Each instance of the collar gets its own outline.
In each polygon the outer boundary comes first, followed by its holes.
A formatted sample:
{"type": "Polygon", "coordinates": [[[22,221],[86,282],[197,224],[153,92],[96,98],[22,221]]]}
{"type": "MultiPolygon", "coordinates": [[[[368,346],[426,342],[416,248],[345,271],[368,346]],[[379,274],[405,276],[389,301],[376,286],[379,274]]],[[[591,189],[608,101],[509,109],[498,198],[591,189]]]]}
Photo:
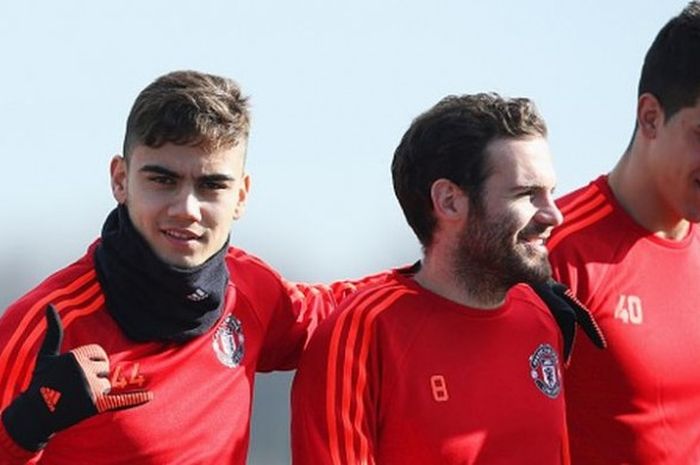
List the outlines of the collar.
{"type": "Polygon", "coordinates": [[[95,268],[106,299],[106,307],[119,326],[130,339],[137,341],[164,341],[183,342],[207,332],[219,319],[224,300],[224,295],[229,276],[225,261],[228,244],[203,264],[193,268],[178,268],[164,262],[156,256],[149,245],[132,224],[126,206],[121,204],[108,215],[102,230],[101,240],[95,251],[95,268]]]}

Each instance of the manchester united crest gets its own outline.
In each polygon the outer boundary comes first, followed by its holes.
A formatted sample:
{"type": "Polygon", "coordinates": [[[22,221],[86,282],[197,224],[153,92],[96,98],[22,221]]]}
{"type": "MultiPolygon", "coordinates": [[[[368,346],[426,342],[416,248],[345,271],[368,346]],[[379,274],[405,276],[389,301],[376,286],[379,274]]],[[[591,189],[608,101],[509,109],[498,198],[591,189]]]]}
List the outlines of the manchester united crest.
{"type": "Polygon", "coordinates": [[[239,367],[244,355],[244,337],[241,323],[234,315],[229,315],[220,325],[217,329],[213,337],[213,349],[216,354],[219,361],[224,365],[231,368],[239,367]]]}
{"type": "Polygon", "coordinates": [[[551,345],[545,343],[539,345],[529,359],[530,374],[536,386],[546,395],[551,398],[555,398],[561,393],[561,376],[559,362],[557,353],[551,345]]]}

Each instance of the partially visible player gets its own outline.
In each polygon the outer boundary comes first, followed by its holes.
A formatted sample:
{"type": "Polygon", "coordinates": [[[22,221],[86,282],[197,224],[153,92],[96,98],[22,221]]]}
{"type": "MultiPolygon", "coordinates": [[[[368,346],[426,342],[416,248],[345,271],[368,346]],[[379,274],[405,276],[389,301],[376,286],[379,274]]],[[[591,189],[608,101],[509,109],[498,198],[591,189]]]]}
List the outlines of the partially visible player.
{"type": "Polygon", "coordinates": [[[544,122],[528,99],[504,99],[494,93],[447,97],[414,120],[395,152],[392,168],[394,188],[407,220],[423,246],[424,257],[415,267],[396,271],[387,282],[358,292],[320,326],[302,359],[294,384],[292,398],[292,444],[294,465],[359,464],[468,464],[511,465],[517,463],[557,465],[569,463],[561,368],[570,334],[565,339],[546,305],[524,281],[543,288],[551,276],[544,242],[562,219],[552,196],[555,180],[544,122]]]}
{"type": "Polygon", "coordinates": [[[264,262],[228,244],[232,222],[243,214],[251,180],[244,168],[249,129],[249,110],[238,86],[230,79],[192,71],[178,71],[159,77],[138,95],[127,122],[123,156],[116,156],[111,163],[112,192],[119,205],[106,218],[101,235],[78,261],[57,272],[9,307],[0,320],[0,464],[44,463],[54,465],[97,464],[161,465],[166,464],[245,464],[255,372],[294,368],[310,332],[355,285],[341,282],[331,287],[288,284],[264,262]]]}
{"type": "Polygon", "coordinates": [[[578,465],[688,465],[700,463],[700,372],[696,358],[700,350],[700,285],[700,232],[696,223],[700,220],[700,2],[694,1],[663,27],[648,51],[640,77],[634,138],[612,171],[558,201],[566,220],[553,234],[548,246],[555,277],[568,284],[573,292],[591,309],[610,345],[606,352],[596,351],[585,338],[578,341],[570,368],[565,374],[573,464],[578,465]]]}

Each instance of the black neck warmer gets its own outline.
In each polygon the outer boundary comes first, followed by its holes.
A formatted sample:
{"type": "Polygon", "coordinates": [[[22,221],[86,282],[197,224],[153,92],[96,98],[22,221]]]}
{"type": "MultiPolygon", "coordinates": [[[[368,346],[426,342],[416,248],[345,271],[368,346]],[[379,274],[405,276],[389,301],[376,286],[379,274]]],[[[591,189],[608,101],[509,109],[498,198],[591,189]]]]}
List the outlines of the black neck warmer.
{"type": "Polygon", "coordinates": [[[183,269],[168,265],[158,258],[132,224],[126,206],[120,205],[108,215],[102,230],[101,241],[95,252],[95,265],[98,279],[105,295],[107,309],[128,337],[136,341],[166,341],[183,342],[202,334],[211,328],[219,318],[229,276],[225,261],[227,245],[199,267],[183,269]]]}

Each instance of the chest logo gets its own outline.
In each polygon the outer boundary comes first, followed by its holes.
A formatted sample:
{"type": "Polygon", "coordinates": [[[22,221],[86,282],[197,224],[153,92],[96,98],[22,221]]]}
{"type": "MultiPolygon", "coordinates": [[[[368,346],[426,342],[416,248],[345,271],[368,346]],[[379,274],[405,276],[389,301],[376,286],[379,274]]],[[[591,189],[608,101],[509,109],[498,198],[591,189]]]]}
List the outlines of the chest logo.
{"type": "Polygon", "coordinates": [[[640,297],[633,295],[620,295],[617,305],[614,312],[614,318],[619,320],[626,324],[641,325],[643,322],[643,317],[642,302],[640,297]]]}
{"type": "Polygon", "coordinates": [[[212,347],[219,361],[225,366],[232,368],[239,366],[244,356],[244,337],[241,323],[234,315],[229,315],[220,325],[217,329],[213,337],[212,347]]]}
{"type": "Polygon", "coordinates": [[[532,379],[539,390],[552,399],[557,398],[561,391],[561,376],[558,355],[551,345],[545,343],[539,345],[529,359],[530,373],[532,379]]]}

